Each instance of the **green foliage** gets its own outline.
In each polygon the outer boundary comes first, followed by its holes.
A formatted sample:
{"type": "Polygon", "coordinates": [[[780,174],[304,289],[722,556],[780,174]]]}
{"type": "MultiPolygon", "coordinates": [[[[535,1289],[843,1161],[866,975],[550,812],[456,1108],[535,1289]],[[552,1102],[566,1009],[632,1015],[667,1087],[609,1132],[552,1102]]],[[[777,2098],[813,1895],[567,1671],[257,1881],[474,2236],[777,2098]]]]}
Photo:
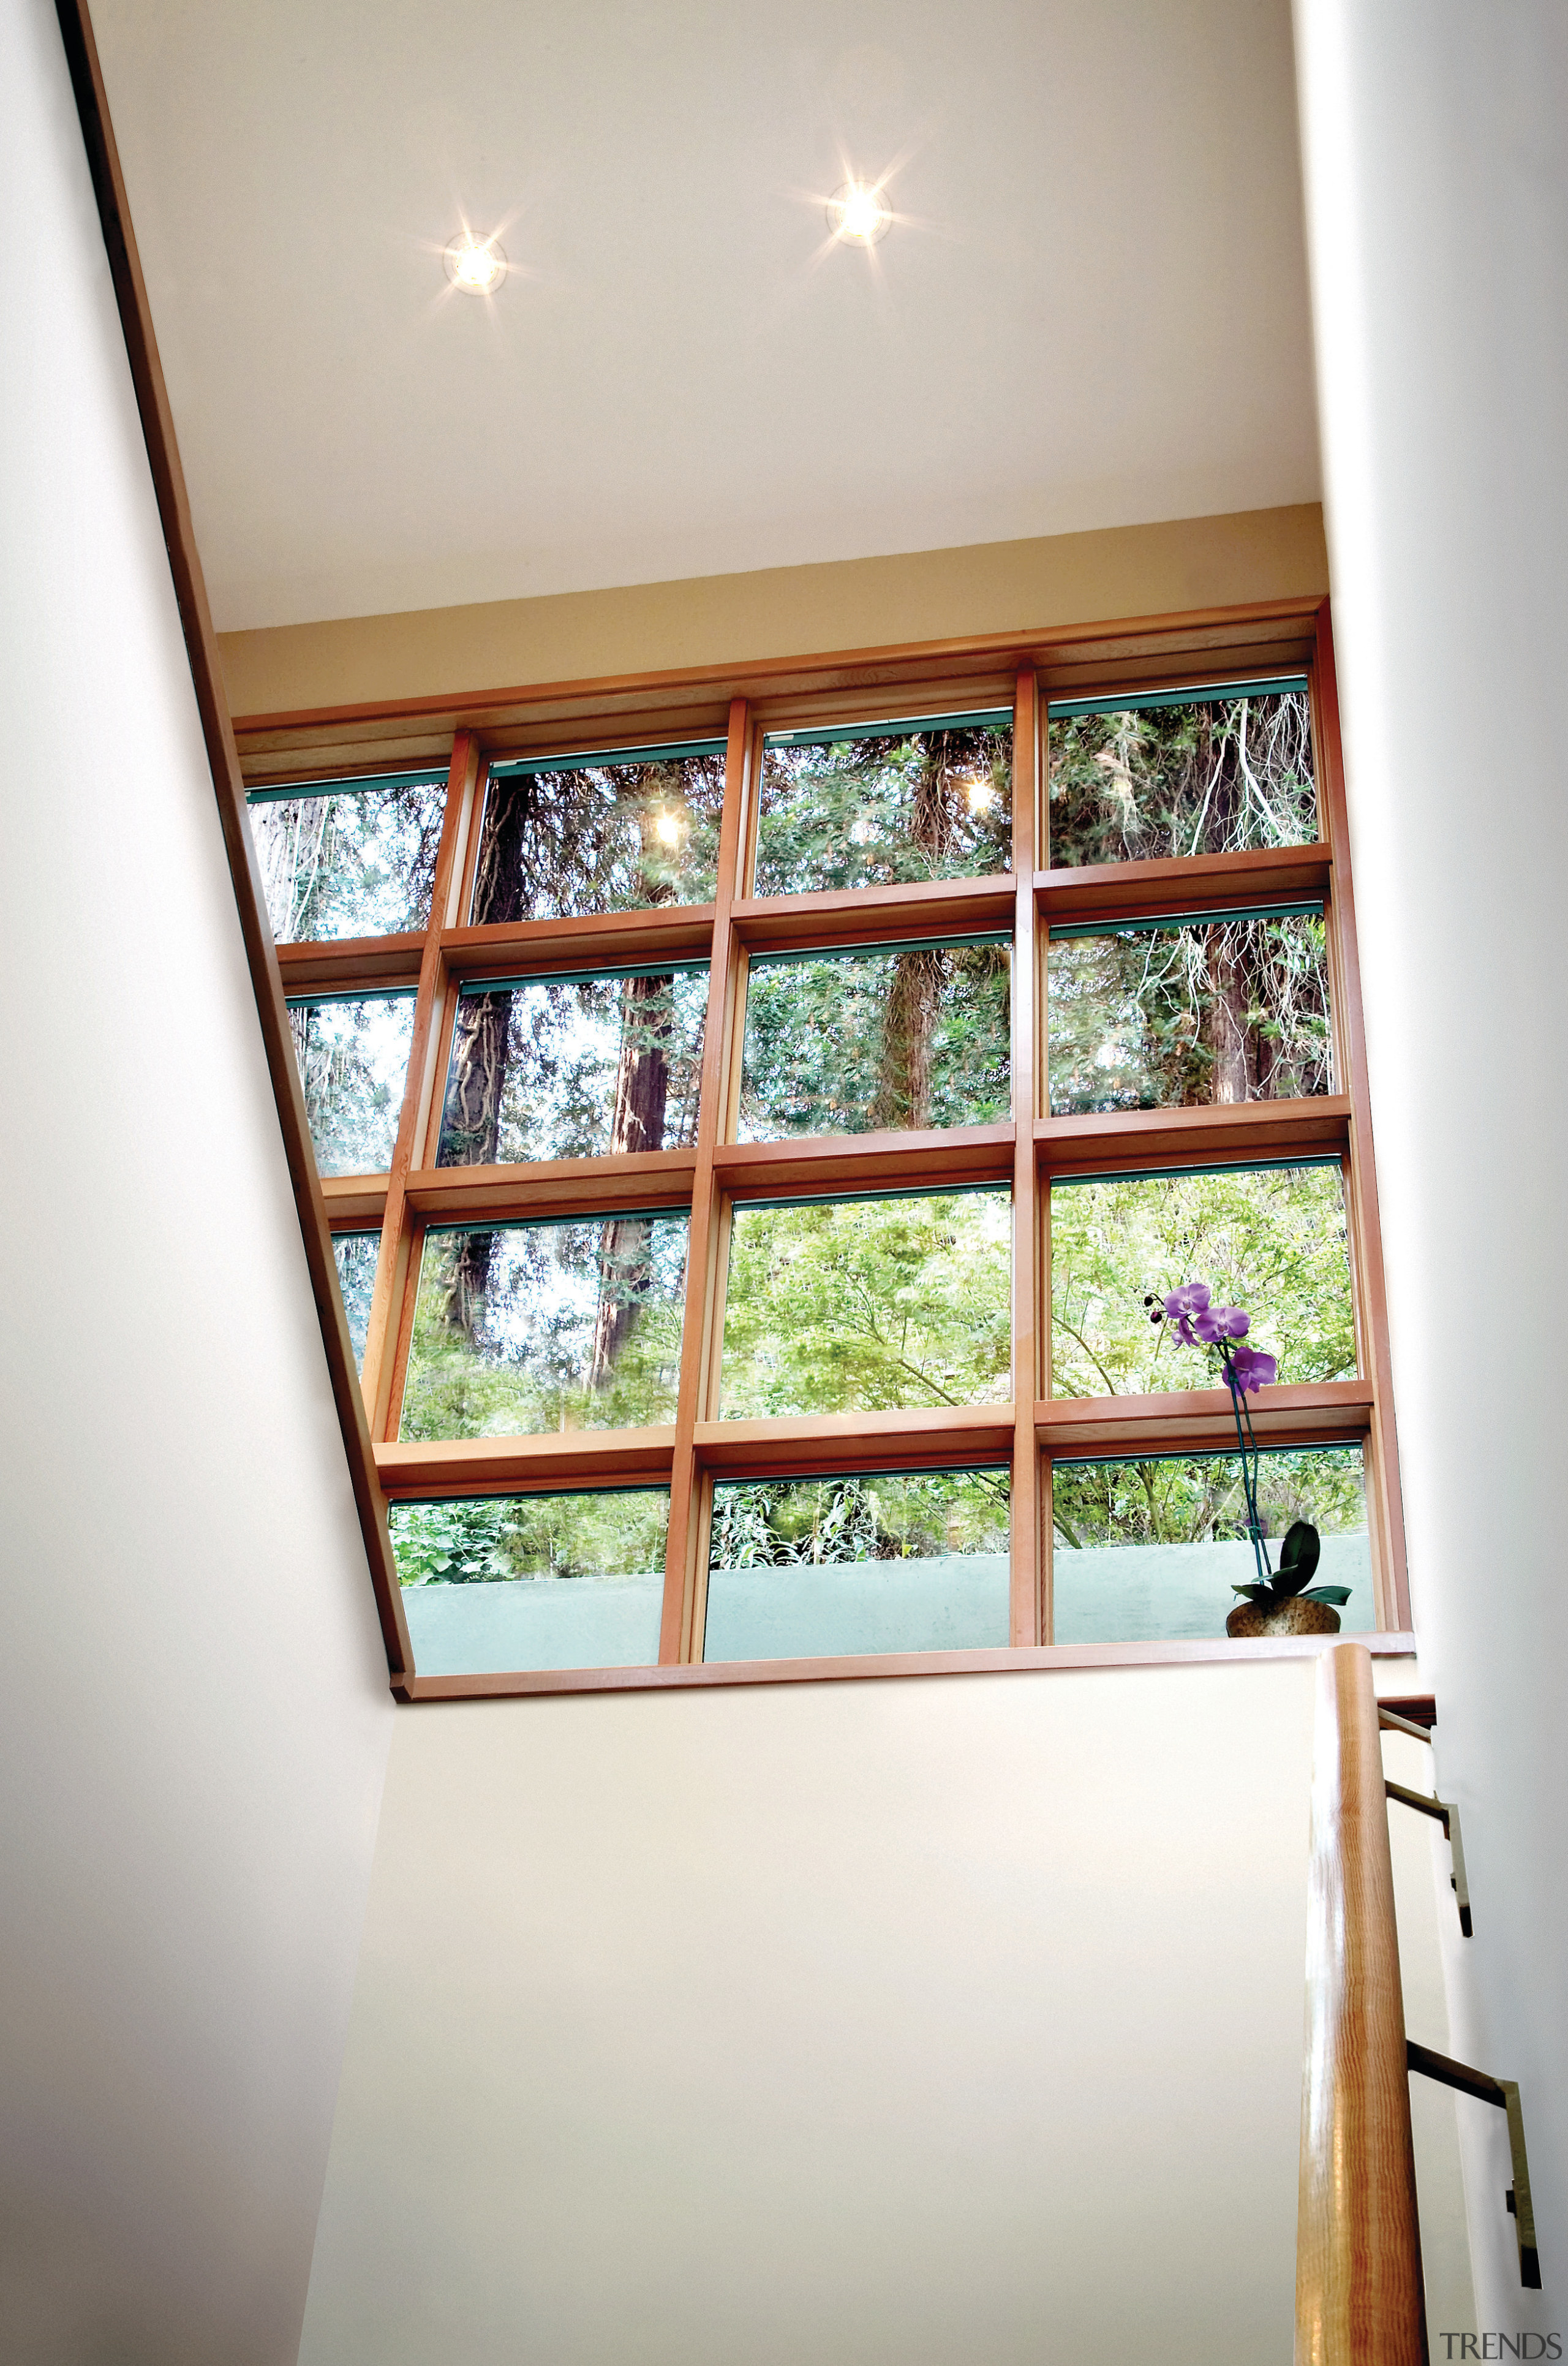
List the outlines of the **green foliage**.
{"type": "Polygon", "coordinates": [[[1009,1487],[1006,1472],[977,1470],[789,1481],[724,1482],[715,1485],[709,1564],[715,1570],[935,1558],[956,1553],[1005,1554],[1009,1549],[1009,1487]]]}
{"type": "Polygon", "coordinates": [[[250,806],[250,818],[274,938],[280,942],[331,940],[411,930],[427,925],[446,794],[444,778],[422,784],[319,797],[263,800],[250,806]]]}
{"type": "MultiPolygon", "coordinates": [[[[1059,1541],[1073,1548],[1246,1540],[1248,1515],[1239,1458],[1236,1453],[1056,1463],[1052,1471],[1053,1521],[1059,1541]]],[[[1366,1527],[1363,1457],[1360,1445],[1327,1448],[1265,1449],[1259,1459],[1259,1504],[1265,1535],[1282,1537],[1296,1521],[1309,1521],[1324,1535],[1356,1534],[1366,1527]]]]}
{"type": "Polygon", "coordinates": [[[1010,723],[890,736],[868,736],[823,747],[769,748],[766,754],[759,803],[756,893],[769,896],[1001,873],[1011,868],[1012,727],[1010,723]]]}
{"type": "Polygon", "coordinates": [[[1056,718],[1050,724],[1049,839],[1051,866],[1065,867],[1290,845],[1313,841],[1318,833],[1308,704],[1304,693],[1056,718]]]}
{"type": "Polygon", "coordinates": [[[917,1126],[944,1127],[1004,1121],[1010,1111],[1010,952],[1004,945],[963,944],[910,952],[879,952],[753,964],[748,980],[739,1132],[743,1141],[917,1126]]]}
{"type": "Polygon", "coordinates": [[[729,1417],[991,1402],[1010,1397],[1011,1205],[1008,1194],[990,1191],[923,1198],[735,1209],[733,1222],[722,1372],[723,1414],[729,1417]]]}
{"type": "Polygon", "coordinates": [[[451,1438],[647,1425],[673,1420],[679,1364],[688,1219],[681,1216],[502,1227],[482,1234],[431,1233],[424,1243],[399,1435],[408,1439],[451,1438]],[[596,1367],[595,1345],[616,1314],[613,1357],[596,1367]]]}
{"type": "Polygon", "coordinates": [[[1169,930],[1128,929],[1099,935],[1051,940],[1048,951],[1050,1107],[1053,1113],[1209,1104],[1217,1098],[1306,1097],[1330,1090],[1330,1034],[1324,922],[1309,915],[1169,930]],[[1226,1073],[1215,1054],[1228,1035],[1233,1054],[1226,1073]],[[1245,1093],[1233,1089],[1237,1068],[1245,1076],[1245,1093]]]}
{"type": "Polygon", "coordinates": [[[1355,1373],[1356,1351],[1342,1185],[1338,1166],[1265,1170],[1237,1168],[1215,1173],[1054,1186],[1050,1200],[1052,1384],[1056,1396],[1085,1396],[1219,1386],[1213,1359],[1181,1346],[1170,1324],[1151,1324],[1142,1301],[1148,1291],[1160,1297],[1188,1280],[1208,1281],[1218,1302],[1240,1305],[1253,1319],[1248,1344],[1277,1355],[1280,1383],[1324,1381],[1355,1373]]]}
{"type": "Polygon", "coordinates": [[[713,897],[723,787],[723,757],[712,755],[640,764],[582,766],[496,779],[487,796],[473,910],[475,923],[610,913],[670,903],[703,903],[713,897]]]}
{"type": "Polygon", "coordinates": [[[663,1567],[668,1516],[668,1493],[662,1488],[399,1503],[390,1507],[389,1522],[400,1582],[404,1586],[498,1582],[539,1577],[588,1580],[656,1572],[663,1567]]]}
{"type": "Polygon", "coordinates": [[[414,996],[404,994],[351,1001],[332,1000],[290,1005],[291,1028],[319,1170],[322,1175],[384,1172],[389,1168],[400,1114],[413,1023],[414,996]]]}
{"type": "Polygon", "coordinates": [[[439,1165],[470,1164],[487,1126],[497,1123],[496,1158],[504,1163],[599,1155],[610,1151],[619,1082],[631,1063],[655,1042],[667,1061],[668,1079],[662,1148],[688,1147],[696,1136],[708,979],[706,970],[665,977],[653,999],[631,997],[625,978],[610,975],[566,984],[538,982],[506,992],[463,995],[458,1045],[487,1007],[498,1015],[498,1065],[480,1103],[478,1127],[466,1130],[459,1113],[460,1056],[455,1050],[438,1156],[439,1165]]]}
{"type": "Polygon", "coordinates": [[[357,1368],[362,1369],[380,1243],[379,1231],[334,1234],[332,1245],[340,1288],[357,1368]]]}

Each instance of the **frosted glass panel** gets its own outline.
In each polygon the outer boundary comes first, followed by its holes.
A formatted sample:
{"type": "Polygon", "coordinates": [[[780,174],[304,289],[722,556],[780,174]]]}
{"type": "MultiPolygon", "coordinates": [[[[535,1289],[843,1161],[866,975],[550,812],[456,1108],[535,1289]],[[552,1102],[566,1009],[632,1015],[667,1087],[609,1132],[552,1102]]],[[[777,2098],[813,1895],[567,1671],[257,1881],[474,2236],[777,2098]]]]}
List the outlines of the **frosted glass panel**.
{"type": "MultiPolygon", "coordinates": [[[[1232,1587],[1257,1580],[1252,1549],[1245,1535],[1246,1510],[1238,1459],[1234,1454],[1057,1463],[1053,1469],[1052,1640],[1062,1643],[1218,1637],[1238,1598],[1232,1587]]],[[[1361,1446],[1263,1451],[1259,1461],[1259,1498],[1271,1564],[1277,1565],[1279,1542],[1294,1519],[1309,1519],[1319,1530],[1323,1547],[1314,1583],[1347,1586],[1351,1598],[1339,1611],[1342,1633],[1372,1632],[1376,1626],[1361,1446]]]]}
{"type": "Polygon", "coordinates": [[[425,1675],[651,1664],[657,1662],[668,1504],[667,1489],[636,1489],[396,1504],[388,1517],[418,1673],[425,1675]]]}
{"type": "Polygon", "coordinates": [[[1009,1639],[1010,1581],[1007,1474],[990,1470],[863,1475],[790,1482],[725,1482],[715,1486],[704,1659],[712,1662],[1007,1647],[1009,1639]]]}

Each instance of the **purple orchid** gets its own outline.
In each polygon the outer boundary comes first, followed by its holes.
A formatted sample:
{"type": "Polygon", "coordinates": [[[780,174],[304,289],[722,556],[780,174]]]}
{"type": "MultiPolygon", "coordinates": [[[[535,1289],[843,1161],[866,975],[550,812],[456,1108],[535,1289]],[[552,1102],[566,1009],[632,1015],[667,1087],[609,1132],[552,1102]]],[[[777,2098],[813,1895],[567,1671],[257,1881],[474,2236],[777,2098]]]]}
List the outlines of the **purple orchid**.
{"type": "Polygon", "coordinates": [[[1327,1585],[1308,1588],[1319,1558],[1320,1542],[1316,1527],[1303,1519],[1293,1522],[1282,1543],[1278,1573],[1271,1571],[1258,1501],[1259,1447],[1246,1397],[1277,1381],[1278,1358],[1264,1350],[1239,1344],[1251,1329],[1249,1314],[1236,1306],[1215,1306],[1209,1285],[1188,1281],[1159,1299],[1150,1292],[1143,1301],[1153,1323],[1169,1322],[1184,1346],[1216,1348],[1231,1397],[1248,1514],[1248,1532],[1252,1544],[1259,1583],[1233,1587],[1235,1592],[1271,1610],[1295,1597],[1341,1606],[1349,1598],[1348,1588],[1327,1585]]]}
{"type": "Polygon", "coordinates": [[[1187,1283],[1167,1295],[1164,1300],[1164,1318],[1173,1323],[1183,1344],[1193,1346],[1201,1343],[1196,1324],[1207,1317],[1212,1294],[1208,1286],[1202,1283],[1187,1283]]]}
{"type": "Polygon", "coordinates": [[[1277,1359],[1267,1352],[1243,1346],[1234,1350],[1227,1359],[1227,1378],[1234,1391],[1255,1392],[1262,1387],[1275,1383],[1277,1376],[1277,1359]]]}
{"type": "Polygon", "coordinates": [[[1182,1344],[1196,1348],[1216,1347],[1232,1401],[1249,1517],[1248,1524],[1260,1583],[1248,1590],[1260,1596],[1270,1593],[1276,1581],[1271,1567],[1257,1501],[1259,1450],[1245,1397],[1276,1381],[1278,1358],[1263,1350],[1236,1344],[1245,1339],[1250,1328],[1250,1317],[1238,1306],[1215,1306],[1209,1285],[1194,1281],[1182,1284],[1159,1300],[1151,1293],[1144,1299],[1153,1323],[1170,1322],[1182,1344]]]}

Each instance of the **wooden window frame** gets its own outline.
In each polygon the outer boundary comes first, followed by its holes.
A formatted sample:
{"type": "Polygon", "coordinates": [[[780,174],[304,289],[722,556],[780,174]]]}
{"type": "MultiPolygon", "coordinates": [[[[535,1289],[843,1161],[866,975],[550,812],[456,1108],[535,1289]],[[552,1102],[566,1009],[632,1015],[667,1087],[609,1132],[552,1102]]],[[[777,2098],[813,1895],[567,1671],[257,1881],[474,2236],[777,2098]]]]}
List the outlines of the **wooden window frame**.
{"type": "Polygon", "coordinates": [[[85,0],[56,3],[173,579],[340,1425],[386,1642],[391,1687],[399,1701],[1294,1656],[1308,1639],[1054,1645],[1038,1640],[1050,1604],[1044,1460],[1054,1451],[1200,1447],[1229,1440],[1229,1399],[1214,1390],[1126,1400],[1051,1400],[1043,1393],[1044,1208],[1052,1173],[1337,1147],[1345,1160],[1361,1380],[1269,1392],[1256,1423],[1268,1443],[1362,1439],[1379,1619],[1374,1652],[1412,1652],[1334,664],[1327,601],[1302,599],[994,637],[283,715],[230,717],[161,362],[85,0]],[[1007,1408],[755,1425],[708,1421],[711,1339],[727,1193],[767,1175],[790,1187],[1013,1179],[1015,1211],[1014,1403],[1007,1408]],[[386,1436],[417,1228],[429,1216],[615,1205],[619,1191],[689,1202],[700,1318],[684,1339],[678,1417],[670,1431],[405,1448],[386,1436]],[[993,1451],[1014,1466],[1013,1643],[1003,1650],[705,1665],[693,1658],[700,1626],[706,1499],[714,1471],[951,1463],[993,1451]],[[1340,1093],[1330,1099],[1054,1120],[1038,1106],[1045,1013],[1044,931],[1052,917],[1191,910],[1196,890],[1236,907],[1322,891],[1325,896],[1340,1093]],[[907,936],[915,911],[924,934],[1013,919],[1014,1124],[942,1134],[743,1146],[721,1140],[739,1067],[737,995],[748,951],[907,936]],[[695,1153],[511,1169],[438,1171],[427,1164],[456,977],[531,965],[581,968],[589,948],[700,952],[705,931],[711,971],[701,1127],[695,1153]],[[421,1679],[414,1664],[386,1517],[388,1497],[485,1484],[541,1488],[668,1472],[673,1489],[660,1662],[658,1666],[421,1679]],[[1051,873],[1036,869],[1044,700],[1174,683],[1192,687],[1306,670],[1325,840],[1288,852],[1051,873]],[[741,824],[765,728],[969,710],[1015,700],[1033,723],[1015,736],[1014,871],[1006,880],[758,902],[734,893],[741,824]],[[459,926],[474,861],[483,768],[495,757],[723,737],[729,749],[720,884],[712,907],[497,930],[459,926]],[[245,811],[245,786],[410,770],[446,764],[450,792],[427,930],[343,944],[274,946],[245,811]],[[400,983],[416,987],[414,1044],[393,1165],[386,1177],[318,1177],[285,994],[400,983]],[[330,1233],[376,1223],[383,1229],[362,1395],[337,1283],[330,1233]]]}
{"type": "Polygon", "coordinates": [[[363,1376],[375,1479],[386,1501],[655,1482],[670,1488],[670,1517],[657,1666],[425,1677],[415,1667],[399,1600],[382,1605],[396,1690],[412,1699],[1254,1655],[1280,1645],[1052,1644],[1049,1493],[1053,1457],[1223,1447],[1234,1435],[1225,1391],[1058,1400],[1048,1395],[1048,1196],[1053,1177],[1338,1155],[1345,1177],[1360,1379],[1270,1390],[1253,1416],[1264,1444],[1362,1443],[1380,1651],[1411,1650],[1328,603],[1315,600],[1061,629],[1030,642],[974,640],[490,693],[453,711],[433,701],[239,718],[238,748],[251,787],[373,776],[443,754],[449,788],[428,927],[393,936],[275,949],[286,992],[411,985],[417,996],[408,1086],[389,1173],[326,1178],[320,1189],[331,1229],[383,1228],[363,1376]],[[721,1421],[717,1395],[730,1209],[738,1200],[1005,1183],[1014,1206],[1013,1401],[962,1409],[721,1421]],[[601,1214],[630,1207],[689,1211],[687,1309],[675,1420],[657,1428],[411,1444],[396,1436],[426,1225],[601,1214]],[[715,1478],[951,1467],[978,1461],[1009,1468],[1013,1507],[1011,1641],[1006,1650],[704,1665],[701,1653],[711,1491],[715,1478]],[[1052,1117],[1046,1085],[1047,931],[1052,922],[1247,908],[1321,895],[1327,924],[1337,1093],[1297,1100],[1052,1117]],[[747,966],[752,955],[1005,930],[1013,950],[1013,1120],[935,1132],[735,1141],[747,966]],[[709,994],[698,1139],[689,1149],[485,1167],[439,1167],[435,1155],[459,989],[481,978],[580,973],[662,957],[708,964],[709,994]],[[1049,700],[1165,684],[1194,691],[1293,672],[1308,679],[1322,839],[1309,847],[1063,870],[1043,867],[1049,700]],[[761,898],[748,893],[765,736],[771,731],[970,711],[982,703],[1014,711],[1013,871],[990,878],[761,898]],[[714,900],[583,918],[472,926],[468,920],[490,764],[506,759],[722,738],[726,770],[714,900]]]}

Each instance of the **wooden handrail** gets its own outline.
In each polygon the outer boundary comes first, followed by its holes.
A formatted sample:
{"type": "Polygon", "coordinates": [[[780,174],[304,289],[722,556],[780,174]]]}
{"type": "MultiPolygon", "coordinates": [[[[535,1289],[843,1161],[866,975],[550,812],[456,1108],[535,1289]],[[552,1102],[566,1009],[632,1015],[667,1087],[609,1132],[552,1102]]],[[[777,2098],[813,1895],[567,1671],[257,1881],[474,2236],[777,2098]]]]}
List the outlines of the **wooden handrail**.
{"type": "Polygon", "coordinates": [[[1428,2358],[1404,2021],[1384,1782],[1371,1656],[1363,1646],[1347,1641],[1326,1651],[1318,1662],[1308,1898],[1307,2026],[1300,2167],[1295,2366],[1424,2366],[1428,2358]]]}

